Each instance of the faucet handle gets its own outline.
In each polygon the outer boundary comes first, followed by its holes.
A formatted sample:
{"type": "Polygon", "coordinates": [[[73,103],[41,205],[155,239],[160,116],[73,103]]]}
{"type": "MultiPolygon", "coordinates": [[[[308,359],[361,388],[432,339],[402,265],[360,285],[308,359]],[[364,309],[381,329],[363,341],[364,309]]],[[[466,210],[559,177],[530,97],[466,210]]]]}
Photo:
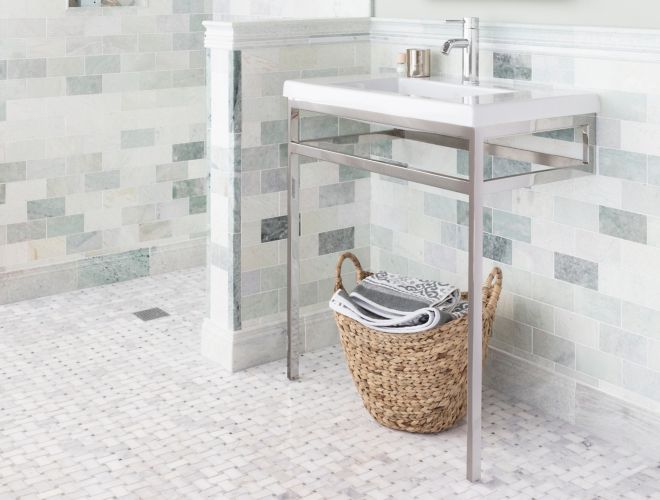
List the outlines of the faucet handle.
{"type": "Polygon", "coordinates": [[[479,25],[479,17],[467,17],[462,19],[449,19],[445,20],[445,23],[450,24],[458,24],[467,25],[468,28],[473,29],[478,29],[479,25]]]}

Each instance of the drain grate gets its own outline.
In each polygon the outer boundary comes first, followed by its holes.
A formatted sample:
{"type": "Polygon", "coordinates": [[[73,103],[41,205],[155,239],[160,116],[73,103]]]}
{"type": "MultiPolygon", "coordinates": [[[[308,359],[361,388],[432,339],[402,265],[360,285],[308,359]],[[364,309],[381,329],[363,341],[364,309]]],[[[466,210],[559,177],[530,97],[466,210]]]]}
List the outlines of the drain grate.
{"type": "Polygon", "coordinates": [[[149,321],[169,316],[168,313],[159,308],[152,308],[132,313],[137,317],[143,321],[149,321]]]}

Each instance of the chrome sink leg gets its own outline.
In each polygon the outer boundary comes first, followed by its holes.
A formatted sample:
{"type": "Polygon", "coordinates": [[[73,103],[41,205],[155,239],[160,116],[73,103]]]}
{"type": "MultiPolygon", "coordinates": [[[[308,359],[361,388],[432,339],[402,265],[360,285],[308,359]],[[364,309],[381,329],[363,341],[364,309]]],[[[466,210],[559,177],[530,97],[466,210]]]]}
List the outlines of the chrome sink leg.
{"type": "MultiPolygon", "coordinates": [[[[299,378],[299,360],[301,349],[299,299],[299,253],[300,219],[299,201],[300,191],[300,165],[299,154],[289,154],[288,185],[288,224],[287,263],[288,267],[287,320],[287,375],[290,380],[295,380],[299,378]]],[[[291,108],[289,115],[290,119],[289,132],[291,142],[299,142],[299,110],[291,108]]]]}
{"type": "Polygon", "coordinates": [[[467,449],[467,480],[474,482],[479,481],[481,477],[481,433],[482,427],[481,412],[482,408],[483,348],[482,293],[483,271],[483,196],[484,140],[476,130],[471,139],[469,176],[472,180],[469,204],[469,277],[468,356],[468,409],[467,422],[468,426],[467,449]]]}

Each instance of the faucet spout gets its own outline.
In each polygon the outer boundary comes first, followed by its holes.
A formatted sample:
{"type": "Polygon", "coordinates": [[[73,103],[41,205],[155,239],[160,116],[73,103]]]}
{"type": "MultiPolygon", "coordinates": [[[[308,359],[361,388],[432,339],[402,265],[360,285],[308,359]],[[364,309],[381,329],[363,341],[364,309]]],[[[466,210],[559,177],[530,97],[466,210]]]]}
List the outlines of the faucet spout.
{"type": "Polygon", "coordinates": [[[463,49],[463,84],[479,85],[479,19],[475,17],[469,17],[461,20],[447,20],[446,23],[457,23],[463,25],[463,38],[455,38],[447,40],[443,45],[442,50],[442,54],[446,56],[455,48],[463,49]]]}
{"type": "Polygon", "coordinates": [[[456,48],[464,49],[468,48],[470,44],[470,40],[464,39],[450,39],[445,42],[442,49],[442,55],[448,56],[453,49],[456,48]]]}

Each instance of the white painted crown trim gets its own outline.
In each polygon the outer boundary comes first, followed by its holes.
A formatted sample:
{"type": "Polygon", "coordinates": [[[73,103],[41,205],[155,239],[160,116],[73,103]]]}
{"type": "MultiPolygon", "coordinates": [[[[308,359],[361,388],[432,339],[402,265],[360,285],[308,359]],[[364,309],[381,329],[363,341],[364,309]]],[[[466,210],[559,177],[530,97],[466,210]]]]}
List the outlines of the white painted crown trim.
{"type": "MultiPolygon", "coordinates": [[[[269,20],[238,22],[206,22],[206,48],[241,49],[264,47],[364,41],[393,44],[404,46],[438,47],[448,38],[459,36],[461,32],[460,26],[448,25],[441,21],[370,18],[335,18],[331,19],[285,20],[269,20]]],[[[660,62],[660,30],[648,29],[495,23],[482,23],[481,36],[481,47],[486,50],[495,50],[609,59],[660,62]]]]}

